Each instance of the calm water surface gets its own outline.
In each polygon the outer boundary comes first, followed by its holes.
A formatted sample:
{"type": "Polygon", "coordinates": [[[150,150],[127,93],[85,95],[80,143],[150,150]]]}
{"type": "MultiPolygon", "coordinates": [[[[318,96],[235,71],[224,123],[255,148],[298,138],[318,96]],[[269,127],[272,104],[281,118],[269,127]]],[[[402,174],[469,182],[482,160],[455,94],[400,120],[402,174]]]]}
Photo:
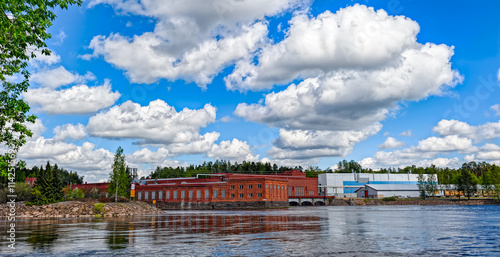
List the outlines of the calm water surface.
{"type": "MultiPolygon", "coordinates": [[[[16,251],[8,251],[4,237],[1,255],[72,256],[78,255],[89,256],[129,255],[146,256],[164,255],[187,256],[452,256],[472,255],[477,256],[500,256],[500,206],[329,206],[325,207],[298,207],[286,209],[246,211],[167,211],[160,215],[135,217],[99,219],[94,218],[48,219],[16,222],[16,251]]],[[[0,221],[1,231],[6,231],[9,225],[6,220],[0,221]]]]}

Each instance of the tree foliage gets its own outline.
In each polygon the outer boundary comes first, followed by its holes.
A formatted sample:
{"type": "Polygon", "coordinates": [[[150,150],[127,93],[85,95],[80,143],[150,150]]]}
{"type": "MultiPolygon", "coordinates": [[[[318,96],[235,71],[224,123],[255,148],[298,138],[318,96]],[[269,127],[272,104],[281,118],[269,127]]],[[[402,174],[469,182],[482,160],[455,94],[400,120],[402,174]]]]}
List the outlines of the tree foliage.
{"type": "Polygon", "coordinates": [[[36,52],[46,55],[50,54],[45,41],[52,36],[46,31],[51,25],[56,16],[52,10],[57,7],[67,9],[69,5],[77,4],[81,6],[82,0],[42,0],[38,1],[30,0],[21,1],[14,0],[10,1],[0,1],[0,8],[2,12],[0,16],[0,79],[1,83],[0,94],[0,144],[4,145],[9,149],[9,153],[1,153],[0,158],[0,165],[1,175],[6,176],[9,165],[16,157],[16,153],[26,141],[26,137],[32,137],[32,132],[27,128],[26,123],[35,123],[36,116],[28,114],[30,107],[21,97],[22,93],[27,91],[29,83],[28,59],[36,57],[36,52]]]}
{"type": "Polygon", "coordinates": [[[427,181],[424,174],[423,173],[419,173],[417,177],[418,182],[417,182],[419,190],[420,197],[423,199],[425,199],[427,195],[427,189],[426,191],[427,185],[427,181]]]}
{"type": "Polygon", "coordinates": [[[478,180],[476,176],[470,172],[466,167],[461,170],[461,174],[458,180],[457,189],[460,192],[469,199],[472,196],[477,192],[477,188],[478,180]]]}
{"type": "MultiPolygon", "coordinates": [[[[162,178],[187,177],[193,177],[199,174],[224,173],[236,173],[259,174],[274,174],[283,172],[289,170],[303,170],[301,166],[296,167],[278,166],[277,164],[273,164],[266,162],[250,162],[244,161],[241,163],[222,160],[217,160],[214,162],[204,162],[200,165],[191,165],[187,167],[156,167],[155,171],[151,172],[148,177],[153,179],[162,178]]],[[[317,176],[317,173],[305,171],[311,177],[317,176]]],[[[315,171],[320,170],[316,166],[315,171]]]]}
{"type": "MultiPolygon", "coordinates": [[[[79,176],[77,171],[69,171],[63,168],[59,168],[56,163],[52,168],[53,171],[57,173],[57,179],[59,179],[62,185],[65,186],[73,184],[83,184],[83,176],[79,176]]],[[[31,168],[17,166],[15,169],[15,182],[20,182],[25,183],[25,178],[32,177],[37,177],[40,171],[43,167],[34,166],[31,168]]],[[[6,177],[0,177],[0,181],[2,186],[7,186],[8,181],[6,177]]]]}
{"type": "Polygon", "coordinates": [[[348,162],[345,160],[339,162],[337,167],[336,170],[337,173],[350,173],[354,172],[358,173],[362,171],[362,166],[353,160],[352,160],[348,162]]]}
{"type": "Polygon", "coordinates": [[[57,165],[51,166],[48,161],[45,170],[42,166],[37,174],[35,183],[32,192],[32,199],[31,204],[37,205],[41,205],[53,203],[57,202],[62,200],[63,194],[62,189],[64,187],[59,178],[57,165]]]}
{"type": "Polygon", "coordinates": [[[132,181],[131,175],[126,171],[128,170],[126,165],[125,158],[122,147],[118,147],[115,154],[114,159],[112,166],[112,171],[110,174],[110,183],[108,187],[108,192],[112,195],[116,194],[119,196],[128,197],[130,193],[130,185],[132,181]]]}

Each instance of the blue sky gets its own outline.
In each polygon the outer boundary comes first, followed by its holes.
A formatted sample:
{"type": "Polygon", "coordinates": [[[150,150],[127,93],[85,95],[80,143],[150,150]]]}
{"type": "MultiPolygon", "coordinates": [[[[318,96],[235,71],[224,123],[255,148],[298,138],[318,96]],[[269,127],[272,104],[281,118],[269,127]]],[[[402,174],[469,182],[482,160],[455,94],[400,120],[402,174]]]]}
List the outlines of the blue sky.
{"type": "Polygon", "coordinates": [[[342,159],[354,160],[369,168],[400,167],[408,165],[456,167],[467,161],[485,161],[499,164],[500,158],[500,108],[499,97],[500,4],[495,1],[474,2],[466,1],[316,1],[289,0],[269,1],[161,1],[90,0],[79,7],[56,11],[58,16],[50,30],[53,37],[47,44],[54,54],[30,61],[33,85],[24,96],[40,120],[32,127],[35,133],[18,155],[30,165],[39,165],[48,161],[83,174],[87,181],[101,181],[107,179],[116,147],[123,146],[129,166],[138,167],[144,176],[157,166],[172,166],[194,164],[217,159],[236,161],[271,161],[282,165],[332,167],[342,159]]]}

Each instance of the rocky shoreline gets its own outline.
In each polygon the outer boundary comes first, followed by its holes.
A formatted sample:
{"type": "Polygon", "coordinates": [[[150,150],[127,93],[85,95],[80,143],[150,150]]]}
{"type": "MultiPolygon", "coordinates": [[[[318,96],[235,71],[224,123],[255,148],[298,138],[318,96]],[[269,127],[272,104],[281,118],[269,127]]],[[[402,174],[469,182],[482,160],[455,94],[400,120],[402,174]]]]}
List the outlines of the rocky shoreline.
{"type": "MultiPolygon", "coordinates": [[[[18,218],[45,218],[50,217],[57,218],[80,217],[95,217],[101,215],[105,217],[142,215],[148,215],[157,214],[162,211],[144,202],[130,202],[108,203],[103,203],[102,209],[103,211],[99,212],[94,204],[99,203],[95,201],[82,202],[78,201],[65,201],[47,205],[37,206],[27,206],[22,202],[16,203],[15,210],[15,216],[18,218]]],[[[8,217],[11,212],[10,206],[6,204],[0,205],[1,210],[0,217],[8,217]]]]}
{"type": "Polygon", "coordinates": [[[401,205],[496,205],[500,204],[500,202],[496,200],[492,199],[470,199],[472,200],[463,199],[457,200],[459,199],[428,199],[424,200],[418,199],[403,199],[389,200],[389,201],[381,199],[334,199],[329,205],[333,206],[338,205],[401,205]]]}

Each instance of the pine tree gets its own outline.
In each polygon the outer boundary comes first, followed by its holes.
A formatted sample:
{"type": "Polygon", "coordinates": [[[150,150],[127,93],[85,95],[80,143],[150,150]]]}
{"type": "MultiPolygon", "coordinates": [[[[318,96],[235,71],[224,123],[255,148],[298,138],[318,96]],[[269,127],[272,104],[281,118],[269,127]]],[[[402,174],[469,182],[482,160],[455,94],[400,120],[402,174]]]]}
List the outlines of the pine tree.
{"type": "Polygon", "coordinates": [[[44,170],[42,165],[37,174],[35,183],[34,187],[32,191],[32,200],[31,204],[38,205],[48,204],[56,202],[62,200],[62,184],[59,177],[58,172],[58,168],[56,164],[53,168],[48,161],[44,170]]]}
{"type": "Polygon", "coordinates": [[[53,183],[52,183],[54,191],[53,192],[53,197],[56,202],[59,201],[61,201],[63,197],[63,193],[62,190],[64,186],[63,185],[60,176],[60,172],[56,163],[53,167],[52,171],[53,183]]]}

